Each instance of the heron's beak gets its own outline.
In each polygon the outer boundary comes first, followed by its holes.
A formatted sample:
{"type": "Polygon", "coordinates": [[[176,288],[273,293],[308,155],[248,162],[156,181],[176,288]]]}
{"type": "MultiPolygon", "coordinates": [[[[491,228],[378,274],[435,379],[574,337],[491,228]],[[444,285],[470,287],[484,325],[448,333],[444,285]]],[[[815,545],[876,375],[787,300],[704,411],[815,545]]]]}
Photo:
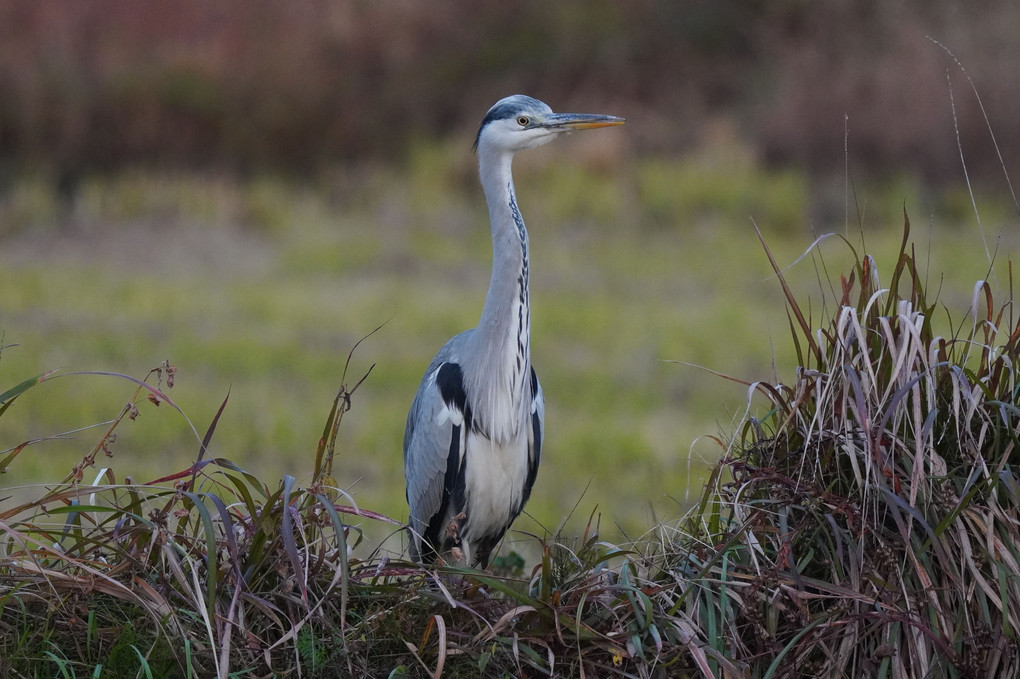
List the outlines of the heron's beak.
{"type": "Polygon", "coordinates": [[[574,130],[592,129],[620,125],[626,123],[624,118],[610,115],[594,114],[554,113],[547,115],[538,126],[557,129],[574,130]]]}

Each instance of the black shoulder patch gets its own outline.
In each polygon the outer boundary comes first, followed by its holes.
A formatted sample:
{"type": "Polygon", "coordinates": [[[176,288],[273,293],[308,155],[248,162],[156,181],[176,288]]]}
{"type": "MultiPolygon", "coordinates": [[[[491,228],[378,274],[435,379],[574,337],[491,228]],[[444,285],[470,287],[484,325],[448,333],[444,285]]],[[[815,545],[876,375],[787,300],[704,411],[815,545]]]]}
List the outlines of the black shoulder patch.
{"type": "MultiPolygon", "coordinates": [[[[532,428],[533,450],[528,462],[528,469],[522,496],[520,511],[529,498],[536,479],[541,458],[542,442],[543,437],[542,424],[538,411],[532,414],[532,428]]],[[[537,375],[532,366],[531,375],[532,398],[536,398],[539,389],[537,375]]]]}
{"type": "MultiPolygon", "coordinates": [[[[537,411],[532,416],[533,435],[534,443],[534,458],[529,468],[527,487],[529,490],[534,481],[537,471],[538,465],[540,461],[543,435],[542,426],[542,422],[537,411]]],[[[536,399],[539,389],[539,385],[537,375],[533,367],[531,369],[531,380],[532,398],[536,399]]]]}
{"type": "Polygon", "coordinates": [[[449,406],[455,407],[463,413],[466,405],[466,395],[461,368],[457,363],[448,362],[441,365],[436,377],[436,384],[445,403],[449,406]]]}

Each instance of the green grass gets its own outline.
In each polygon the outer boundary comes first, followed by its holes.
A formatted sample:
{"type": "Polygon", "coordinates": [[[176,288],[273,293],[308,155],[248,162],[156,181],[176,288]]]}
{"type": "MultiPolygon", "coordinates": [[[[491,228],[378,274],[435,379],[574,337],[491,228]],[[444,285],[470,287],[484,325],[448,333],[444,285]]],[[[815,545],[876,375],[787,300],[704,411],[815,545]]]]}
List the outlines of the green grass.
{"type": "MultiPolygon", "coordinates": [[[[776,380],[738,382],[752,400],[717,441],[724,453],[684,518],[659,522],[636,540],[619,541],[595,512],[582,514],[577,533],[534,535],[513,546],[534,555],[530,564],[507,549],[486,572],[445,567],[425,569],[388,554],[369,535],[400,529],[401,521],[351,506],[352,497],[333,485],[347,475],[346,430],[364,419],[361,396],[376,374],[341,373],[342,389],[319,411],[306,484],[289,475],[271,483],[215,454],[225,421],[216,410],[191,436],[206,445],[200,462],[155,484],[121,483],[110,470],[93,479],[90,469],[114,439],[154,413],[174,410],[178,376],[165,363],[142,380],[112,375],[41,375],[0,390],[0,423],[16,421],[24,403],[62,382],[87,388],[106,379],[126,394],[111,421],[91,435],[71,476],[32,491],[28,502],[0,502],[0,670],[20,676],[45,672],[59,676],[226,676],[296,672],[304,676],[662,676],[695,677],[904,676],[947,677],[1014,676],[1018,670],[1020,597],[1017,465],[1020,323],[1013,305],[1011,271],[957,291],[921,263],[917,241],[905,226],[887,261],[838,238],[828,240],[850,254],[850,266],[836,269],[816,246],[810,254],[820,273],[810,296],[777,264],[773,284],[782,291],[788,326],[777,340],[794,358],[778,362],[776,380]]],[[[630,445],[623,439],[588,441],[586,465],[621,465],[598,455],[630,445]]],[[[0,460],[17,469],[30,447],[0,460]]]]}
{"type": "MultiPolygon", "coordinates": [[[[476,323],[487,284],[490,248],[485,211],[469,151],[461,145],[423,147],[411,155],[406,171],[367,166],[303,187],[267,176],[243,183],[225,177],[136,173],[85,182],[77,203],[63,210],[43,185],[24,178],[0,208],[0,330],[8,347],[0,355],[0,375],[9,383],[46,370],[106,370],[138,376],[168,358],[180,369],[174,397],[200,430],[230,392],[213,453],[239,462],[262,478],[308,477],[321,414],[336,392],[346,354],[360,337],[385,324],[355,352],[352,371],[362,373],[375,364],[339,445],[343,472],[337,477],[359,503],[397,517],[405,511],[400,446],[406,409],[428,360],[449,336],[476,323]]],[[[532,238],[533,352],[548,399],[548,440],[539,481],[522,528],[556,527],[579,501],[579,516],[598,506],[607,530],[639,535],[652,518],[679,516],[688,506],[721,448],[709,437],[729,429],[745,410],[746,388],[673,361],[752,379],[767,379],[793,356],[781,340],[786,327],[780,292],[759,249],[748,246],[752,216],[768,235],[781,263],[792,263],[811,241],[811,233],[846,226],[809,222],[803,176],[761,170],[737,147],[713,148],[682,161],[606,157],[600,147],[579,140],[563,147],[574,159],[538,152],[518,162],[518,188],[532,238]]],[[[117,380],[52,380],[18,402],[16,416],[0,421],[0,449],[109,420],[126,398],[117,380]]],[[[173,413],[143,407],[141,417],[122,430],[111,448],[118,474],[147,479],[190,464],[197,446],[184,420],[173,413]]],[[[922,253],[945,277],[947,290],[966,290],[989,266],[969,226],[940,219],[941,204],[921,203],[918,211],[934,214],[931,225],[916,228],[922,253]]],[[[4,478],[8,486],[50,480],[68,471],[95,433],[84,432],[30,446],[4,478]]],[[[859,188],[868,245],[886,251],[899,237],[873,206],[926,200],[924,195],[869,195],[859,188]]],[[[820,248],[835,271],[852,257],[847,248],[828,242],[820,248]]],[[[815,266],[806,260],[787,273],[797,283],[817,286],[815,266]]],[[[999,214],[986,225],[991,239],[999,231],[999,214]]],[[[1003,236],[1003,250],[1015,248],[1016,236],[1003,236]]]]}

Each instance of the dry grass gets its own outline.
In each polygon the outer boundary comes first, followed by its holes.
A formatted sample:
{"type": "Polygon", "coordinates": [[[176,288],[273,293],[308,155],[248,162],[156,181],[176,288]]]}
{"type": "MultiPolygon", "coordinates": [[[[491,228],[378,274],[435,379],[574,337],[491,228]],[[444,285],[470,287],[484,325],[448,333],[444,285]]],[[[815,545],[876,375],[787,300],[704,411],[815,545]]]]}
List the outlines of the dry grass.
{"type": "Polygon", "coordinates": [[[1010,296],[998,302],[988,281],[975,286],[972,307],[956,318],[927,295],[908,236],[908,223],[898,261],[886,288],[868,254],[840,283],[835,314],[816,332],[793,295],[788,292],[791,328],[803,365],[790,385],[748,385],[766,400],[767,411],[747,418],[679,544],[683,556],[668,567],[690,598],[683,607],[705,628],[715,629],[714,646],[753,676],[1013,676],[1020,670],[1016,633],[1020,605],[1016,467],[1019,328],[1010,296]],[[936,332],[938,317],[946,317],[947,335],[936,332]]]}

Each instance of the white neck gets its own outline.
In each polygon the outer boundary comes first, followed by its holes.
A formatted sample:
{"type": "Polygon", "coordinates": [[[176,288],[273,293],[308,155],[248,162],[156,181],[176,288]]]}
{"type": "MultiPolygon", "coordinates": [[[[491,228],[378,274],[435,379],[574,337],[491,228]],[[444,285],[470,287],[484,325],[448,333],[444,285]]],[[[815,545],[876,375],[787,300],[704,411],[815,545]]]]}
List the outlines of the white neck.
{"type": "Polygon", "coordinates": [[[523,220],[518,209],[511,171],[513,153],[495,150],[482,146],[479,150],[481,179],[489,210],[493,245],[492,277],[479,324],[473,336],[474,350],[469,352],[476,364],[464,374],[476,376],[474,382],[465,385],[475,404],[474,418],[483,432],[496,442],[502,443],[517,435],[528,419],[524,396],[525,386],[530,378],[530,327],[528,237],[523,220]]]}

